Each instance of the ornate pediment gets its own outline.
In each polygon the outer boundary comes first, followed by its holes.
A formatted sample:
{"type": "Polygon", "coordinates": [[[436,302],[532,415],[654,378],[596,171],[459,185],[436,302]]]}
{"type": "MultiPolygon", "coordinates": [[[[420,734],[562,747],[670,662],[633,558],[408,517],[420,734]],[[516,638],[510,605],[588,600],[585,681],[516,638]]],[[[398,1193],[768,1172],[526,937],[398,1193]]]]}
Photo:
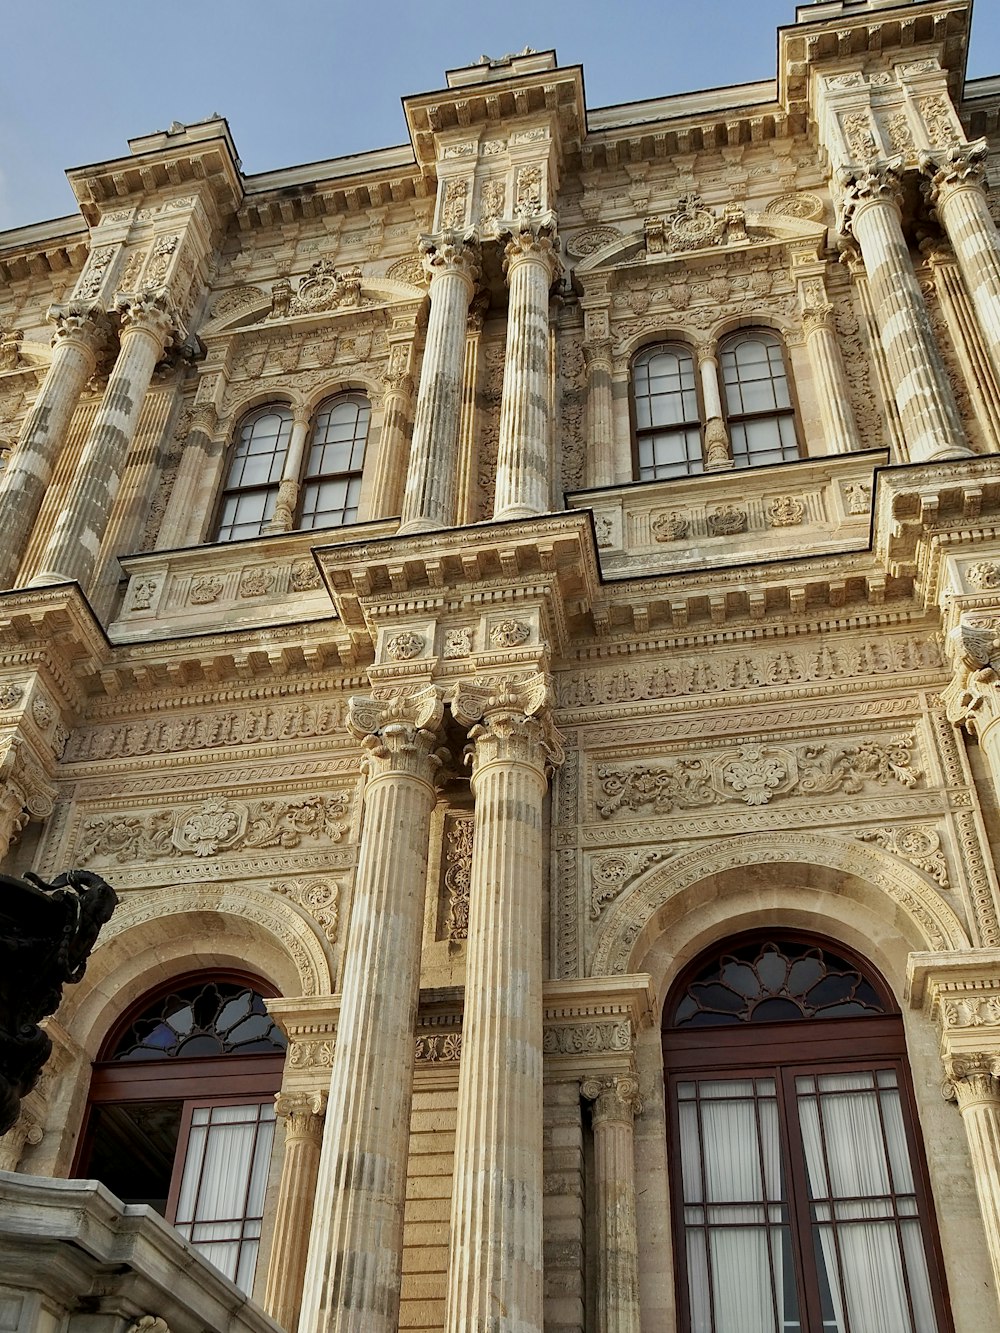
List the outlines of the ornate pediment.
{"type": "Polygon", "coordinates": [[[424,293],[410,283],[388,278],[371,279],[363,276],[360,267],[350,266],[338,269],[332,260],[318,260],[297,283],[285,277],[275,279],[269,292],[258,286],[245,286],[232,289],[220,295],[212,308],[210,322],[201,332],[201,337],[237,331],[312,317],[374,311],[399,302],[423,299],[424,293]]]}
{"type": "Polygon", "coordinates": [[[739,202],[720,207],[708,207],[697,194],[682,197],[674,209],[663,215],[646,217],[642,231],[614,237],[587,255],[577,266],[578,273],[668,262],[682,258],[709,257],[721,251],[807,242],[817,244],[825,238],[825,226],[811,218],[770,211],[749,213],[739,202]]]}

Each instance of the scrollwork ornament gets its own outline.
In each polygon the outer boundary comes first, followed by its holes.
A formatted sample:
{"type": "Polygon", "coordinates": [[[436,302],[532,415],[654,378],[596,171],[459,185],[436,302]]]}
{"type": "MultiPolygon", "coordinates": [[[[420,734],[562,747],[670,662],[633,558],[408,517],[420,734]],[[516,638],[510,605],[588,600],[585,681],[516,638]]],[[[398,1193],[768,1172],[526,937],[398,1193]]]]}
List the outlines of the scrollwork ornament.
{"type": "Polygon", "coordinates": [[[378,699],[368,696],[352,696],[348,702],[347,728],[361,743],[365,751],[363,766],[368,779],[395,773],[407,773],[431,783],[441,763],[439,732],[444,720],[444,705],[440,688],[432,685],[398,694],[389,699],[378,699]]]}
{"type": "Polygon", "coordinates": [[[505,619],[492,626],[489,633],[490,642],[496,649],[509,649],[517,647],[526,642],[530,636],[531,628],[529,624],[512,619],[505,619]]]}
{"type": "Polygon", "coordinates": [[[638,1081],[631,1075],[623,1076],[617,1075],[611,1077],[587,1079],[581,1083],[581,1093],[584,1099],[593,1103],[593,1120],[595,1127],[608,1123],[618,1122],[629,1124],[642,1113],[642,1103],[639,1093],[638,1081]]]}
{"type": "Polygon", "coordinates": [[[651,522],[651,529],[656,542],[668,542],[680,539],[687,535],[689,528],[689,519],[677,511],[656,513],[651,522]]]}
{"type": "Polygon", "coordinates": [[[408,661],[420,655],[425,645],[425,640],[423,636],[412,631],[402,631],[388,637],[386,641],[386,656],[395,661],[408,661]]]}
{"type": "Polygon", "coordinates": [[[993,561],[979,561],[967,567],[965,574],[967,580],[972,587],[981,591],[992,591],[1000,589],[1000,563],[993,561]]]}
{"type": "Polygon", "coordinates": [[[539,766],[559,766],[565,757],[562,741],[551,719],[553,700],[551,677],[541,672],[522,677],[506,676],[459,682],[450,695],[451,712],[460,725],[470,728],[470,758],[474,765],[490,758],[518,760],[539,766]]]}

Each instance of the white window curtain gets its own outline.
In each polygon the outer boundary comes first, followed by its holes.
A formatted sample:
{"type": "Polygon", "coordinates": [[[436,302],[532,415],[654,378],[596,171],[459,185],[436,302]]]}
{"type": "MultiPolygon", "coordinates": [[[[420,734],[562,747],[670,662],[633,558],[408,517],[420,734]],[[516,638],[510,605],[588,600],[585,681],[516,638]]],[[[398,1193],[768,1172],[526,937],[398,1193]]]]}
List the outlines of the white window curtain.
{"type": "Polygon", "coordinates": [[[251,1291],[256,1263],[275,1116],[273,1103],[194,1107],[176,1210],[175,1227],[193,1246],[248,1295],[251,1291]]]}

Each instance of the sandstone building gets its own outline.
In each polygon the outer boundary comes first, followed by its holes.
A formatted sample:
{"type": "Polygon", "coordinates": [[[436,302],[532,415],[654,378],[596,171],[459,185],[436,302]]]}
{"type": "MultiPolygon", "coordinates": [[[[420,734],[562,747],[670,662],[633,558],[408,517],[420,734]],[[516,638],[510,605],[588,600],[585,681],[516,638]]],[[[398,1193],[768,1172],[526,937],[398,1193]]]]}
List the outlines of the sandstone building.
{"type": "Polygon", "coordinates": [[[982,1333],[1000,1318],[1000,810],[1000,210],[986,184],[1000,157],[1000,79],[965,81],[970,0],[817,0],[779,32],[776,80],[595,110],[585,105],[581,70],[533,50],[449,71],[444,88],[405,99],[407,145],[245,177],[224,119],[133,138],[126,156],[69,171],[80,214],[0,235],[0,839],[8,872],[95,868],[123,897],[86,973],[50,1025],[56,1055],[0,1150],[0,1331],[486,1333],[982,1333]]]}

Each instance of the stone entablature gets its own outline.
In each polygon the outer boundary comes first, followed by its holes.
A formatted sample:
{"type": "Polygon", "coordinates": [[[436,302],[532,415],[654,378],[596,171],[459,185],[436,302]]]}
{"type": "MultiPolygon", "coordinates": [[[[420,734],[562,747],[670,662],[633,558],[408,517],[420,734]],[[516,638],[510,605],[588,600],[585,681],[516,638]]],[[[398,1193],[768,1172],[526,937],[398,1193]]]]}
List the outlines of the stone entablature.
{"type": "Polygon", "coordinates": [[[867,548],[875,470],[887,462],[887,453],[880,452],[809,459],[796,464],[748,469],[737,474],[739,498],[734,498],[734,475],[719,473],[575,493],[566,497],[571,508],[592,508],[602,569],[606,576],[670,573],[690,569],[769,561],[807,550],[818,555],[867,548]]]}

